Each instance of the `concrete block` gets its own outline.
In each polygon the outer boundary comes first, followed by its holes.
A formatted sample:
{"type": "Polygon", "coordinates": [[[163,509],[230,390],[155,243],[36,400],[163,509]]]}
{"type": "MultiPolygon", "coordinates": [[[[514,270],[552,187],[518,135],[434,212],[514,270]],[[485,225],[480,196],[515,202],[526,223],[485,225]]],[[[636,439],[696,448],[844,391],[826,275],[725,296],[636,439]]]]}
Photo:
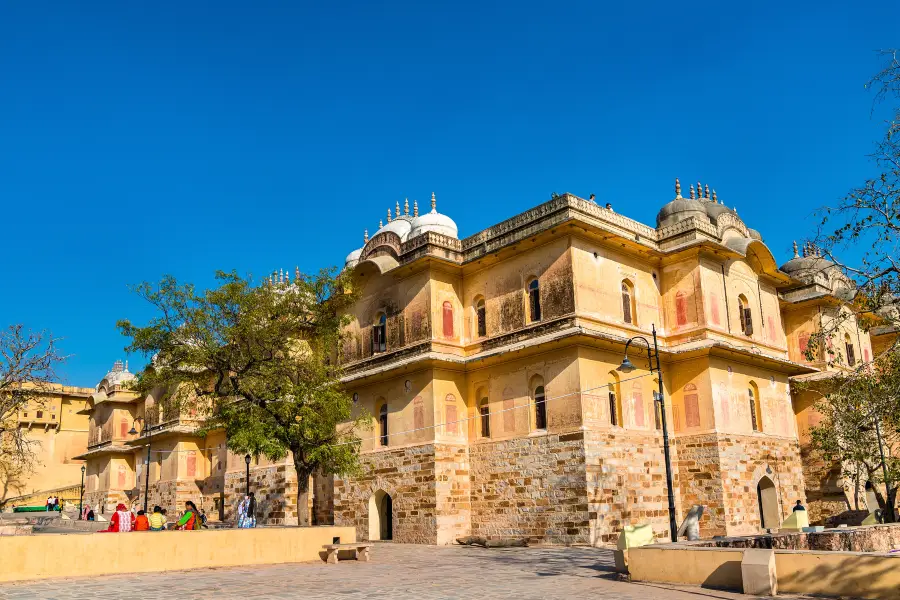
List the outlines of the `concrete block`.
{"type": "Polygon", "coordinates": [[[806,527],[802,528],[802,532],[805,533],[818,533],[824,531],[825,527],[823,526],[809,526],[811,527],[806,527]]]}
{"type": "Polygon", "coordinates": [[[748,549],[744,551],[741,566],[743,589],[744,594],[763,596],[773,596],[777,594],[777,582],[774,550],[768,549],[748,549]]]}
{"type": "Polygon", "coordinates": [[[779,530],[781,532],[801,532],[804,527],[809,527],[809,524],[807,511],[803,510],[796,511],[793,511],[791,515],[783,522],[779,530]]]}

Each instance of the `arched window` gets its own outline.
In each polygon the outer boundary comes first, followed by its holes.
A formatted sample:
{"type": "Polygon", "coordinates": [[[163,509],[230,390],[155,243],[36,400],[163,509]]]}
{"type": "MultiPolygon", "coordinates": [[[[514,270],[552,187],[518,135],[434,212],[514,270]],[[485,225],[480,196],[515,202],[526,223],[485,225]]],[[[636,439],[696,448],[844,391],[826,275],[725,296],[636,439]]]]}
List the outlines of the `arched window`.
{"type": "Polygon", "coordinates": [[[847,357],[847,364],[851,367],[855,366],[856,362],[855,353],[855,349],[853,345],[849,334],[845,334],[845,346],[847,357]]]}
{"type": "Polygon", "coordinates": [[[380,409],[379,414],[380,436],[380,442],[381,446],[388,446],[388,409],[386,404],[383,404],[380,409]]]}
{"type": "Polygon", "coordinates": [[[481,429],[481,437],[486,438],[490,438],[490,418],[489,403],[487,398],[482,398],[479,403],[479,410],[481,429]]]}
{"type": "Polygon", "coordinates": [[[475,305],[476,329],[477,337],[486,337],[486,309],[485,300],[482,298],[476,298],[475,305]]]}
{"type": "Polygon", "coordinates": [[[611,372],[609,377],[610,381],[608,385],[608,396],[610,424],[614,426],[624,427],[624,421],[622,411],[618,377],[615,372],[611,372]]]}
{"type": "Polygon", "coordinates": [[[528,293],[529,315],[531,322],[536,322],[541,320],[541,311],[540,298],[539,281],[536,279],[532,279],[528,285],[528,293]]]}
{"type": "Polygon", "coordinates": [[[741,329],[744,334],[749,336],[753,334],[752,314],[748,300],[744,295],[739,295],[738,300],[738,306],[740,323],[741,329]]]}
{"type": "Polygon", "coordinates": [[[385,352],[386,350],[386,315],[380,312],[373,327],[372,338],[372,353],[385,352]]]}
{"type": "Polygon", "coordinates": [[[445,338],[452,338],[454,333],[453,316],[453,310],[451,302],[445,301],[442,306],[442,316],[443,334],[445,338]]]}
{"type": "Polygon", "coordinates": [[[536,429],[547,429],[547,417],[546,408],[545,391],[543,386],[537,386],[534,391],[535,415],[535,425],[536,429]]]}
{"type": "Polygon", "coordinates": [[[748,390],[748,395],[751,419],[752,431],[761,431],[762,429],[759,392],[758,387],[754,382],[750,382],[748,390]]]}
{"type": "Polygon", "coordinates": [[[623,319],[625,323],[636,324],[636,308],[633,285],[627,280],[623,280],[621,284],[621,288],[623,315],[623,319]]]}

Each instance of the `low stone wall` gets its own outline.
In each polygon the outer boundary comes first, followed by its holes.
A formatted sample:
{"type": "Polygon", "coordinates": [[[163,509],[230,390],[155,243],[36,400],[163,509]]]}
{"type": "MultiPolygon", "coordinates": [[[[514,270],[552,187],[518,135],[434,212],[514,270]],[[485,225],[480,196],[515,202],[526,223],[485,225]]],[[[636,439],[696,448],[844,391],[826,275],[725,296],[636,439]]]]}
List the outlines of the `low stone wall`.
{"type": "Polygon", "coordinates": [[[143,572],[159,573],[164,571],[219,567],[290,563],[323,560],[322,546],[338,538],[344,543],[357,541],[353,527],[274,527],[270,528],[208,530],[192,532],[181,531],[80,534],[49,534],[0,537],[0,581],[10,581],[64,577],[76,577],[143,572]]]}
{"type": "Polygon", "coordinates": [[[785,533],[755,536],[726,538],[693,543],[697,547],[782,549],[791,550],[869,552],[887,552],[900,548],[900,524],[891,524],[832,529],[816,533],[785,533]]]}
{"type": "MultiPolygon", "coordinates": [[[[876,600],[897,600],[900,596],[900,555],[878,553],[785,550],[775,550],[776,576],[779,592],[838,597],[852,597],[876,600]]],[[[736,592],[743,592],[741,564],[745,548],[703,546],[692,543],[642,546],[628,550],[628,569],[632,581],[693,585],[736,592]]]]}

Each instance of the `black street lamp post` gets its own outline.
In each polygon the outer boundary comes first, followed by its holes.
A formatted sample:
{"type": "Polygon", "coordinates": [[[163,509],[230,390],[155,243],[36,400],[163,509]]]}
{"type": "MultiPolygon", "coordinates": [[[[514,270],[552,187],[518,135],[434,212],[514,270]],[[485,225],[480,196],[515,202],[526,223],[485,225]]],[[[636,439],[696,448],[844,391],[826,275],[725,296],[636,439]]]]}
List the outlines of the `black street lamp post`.
{"type": "Polygon", "coordinates": [[[624,373],[628,373],[636,369],[627,356],[629,347],[633,342],[642,341],[647,347],[648,363],[650,373],[656,372],[658,377],[658,392],[654,392],[654,401],[659,404],[660,417],[662,426],[668,500],[670,535],[671,542],[677,542],[677,526],[675,512],[675,504],[668,431],[664,399],[663,383],[655,323],[652,327],[653,345],[643,336],[634,336],[626,342],[623,362],[617,369],[624,373]]]}
{"type": "Polygon", "coordinates": [[[145,471],[145,487],[144,492],[145,496],[144,501],[144,511],[146,514],[148,510],[149,490],[149,478],[151,451],[152,435],[152,431],[145,421],[143,417],[136,417],[134,421],[132,428],[128,433],[131,435],[137,435],[138,433],[134,426],[134,423],[139,421],[143,424],[139,435],[147,435],[147,453],[145,471]]]}
{"type": "Polygon", "coordinates": [[[249,475],[249,471],[251,459],[251,455],[246,453],[245,457],[246,471],[246,496],[249,496],[249,481],[250,483],[249,475]]]}
{"type": "Polygon", "coordinates": [[[84,484],[84,477],[86,468],[83,464],[81,467],[81,480],[80,497],[78,511],[79,509],[79,515],[78,520],[82,520],[83,508],[84,484]]]}

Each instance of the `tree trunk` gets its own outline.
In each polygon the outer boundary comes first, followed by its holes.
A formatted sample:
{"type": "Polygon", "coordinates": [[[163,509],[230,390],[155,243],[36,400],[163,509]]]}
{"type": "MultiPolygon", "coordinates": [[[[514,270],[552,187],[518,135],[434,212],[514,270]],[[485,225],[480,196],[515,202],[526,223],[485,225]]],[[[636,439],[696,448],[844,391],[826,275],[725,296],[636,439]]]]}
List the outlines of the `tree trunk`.
{"type": "Polygon", "coordinates": [[[309,506],[309,479],[312,473],[301,466],[295,463],[295,468],[298,479],[298,495],[297,499],[298,525],[302,527],[311,525],[309,506]]]}

